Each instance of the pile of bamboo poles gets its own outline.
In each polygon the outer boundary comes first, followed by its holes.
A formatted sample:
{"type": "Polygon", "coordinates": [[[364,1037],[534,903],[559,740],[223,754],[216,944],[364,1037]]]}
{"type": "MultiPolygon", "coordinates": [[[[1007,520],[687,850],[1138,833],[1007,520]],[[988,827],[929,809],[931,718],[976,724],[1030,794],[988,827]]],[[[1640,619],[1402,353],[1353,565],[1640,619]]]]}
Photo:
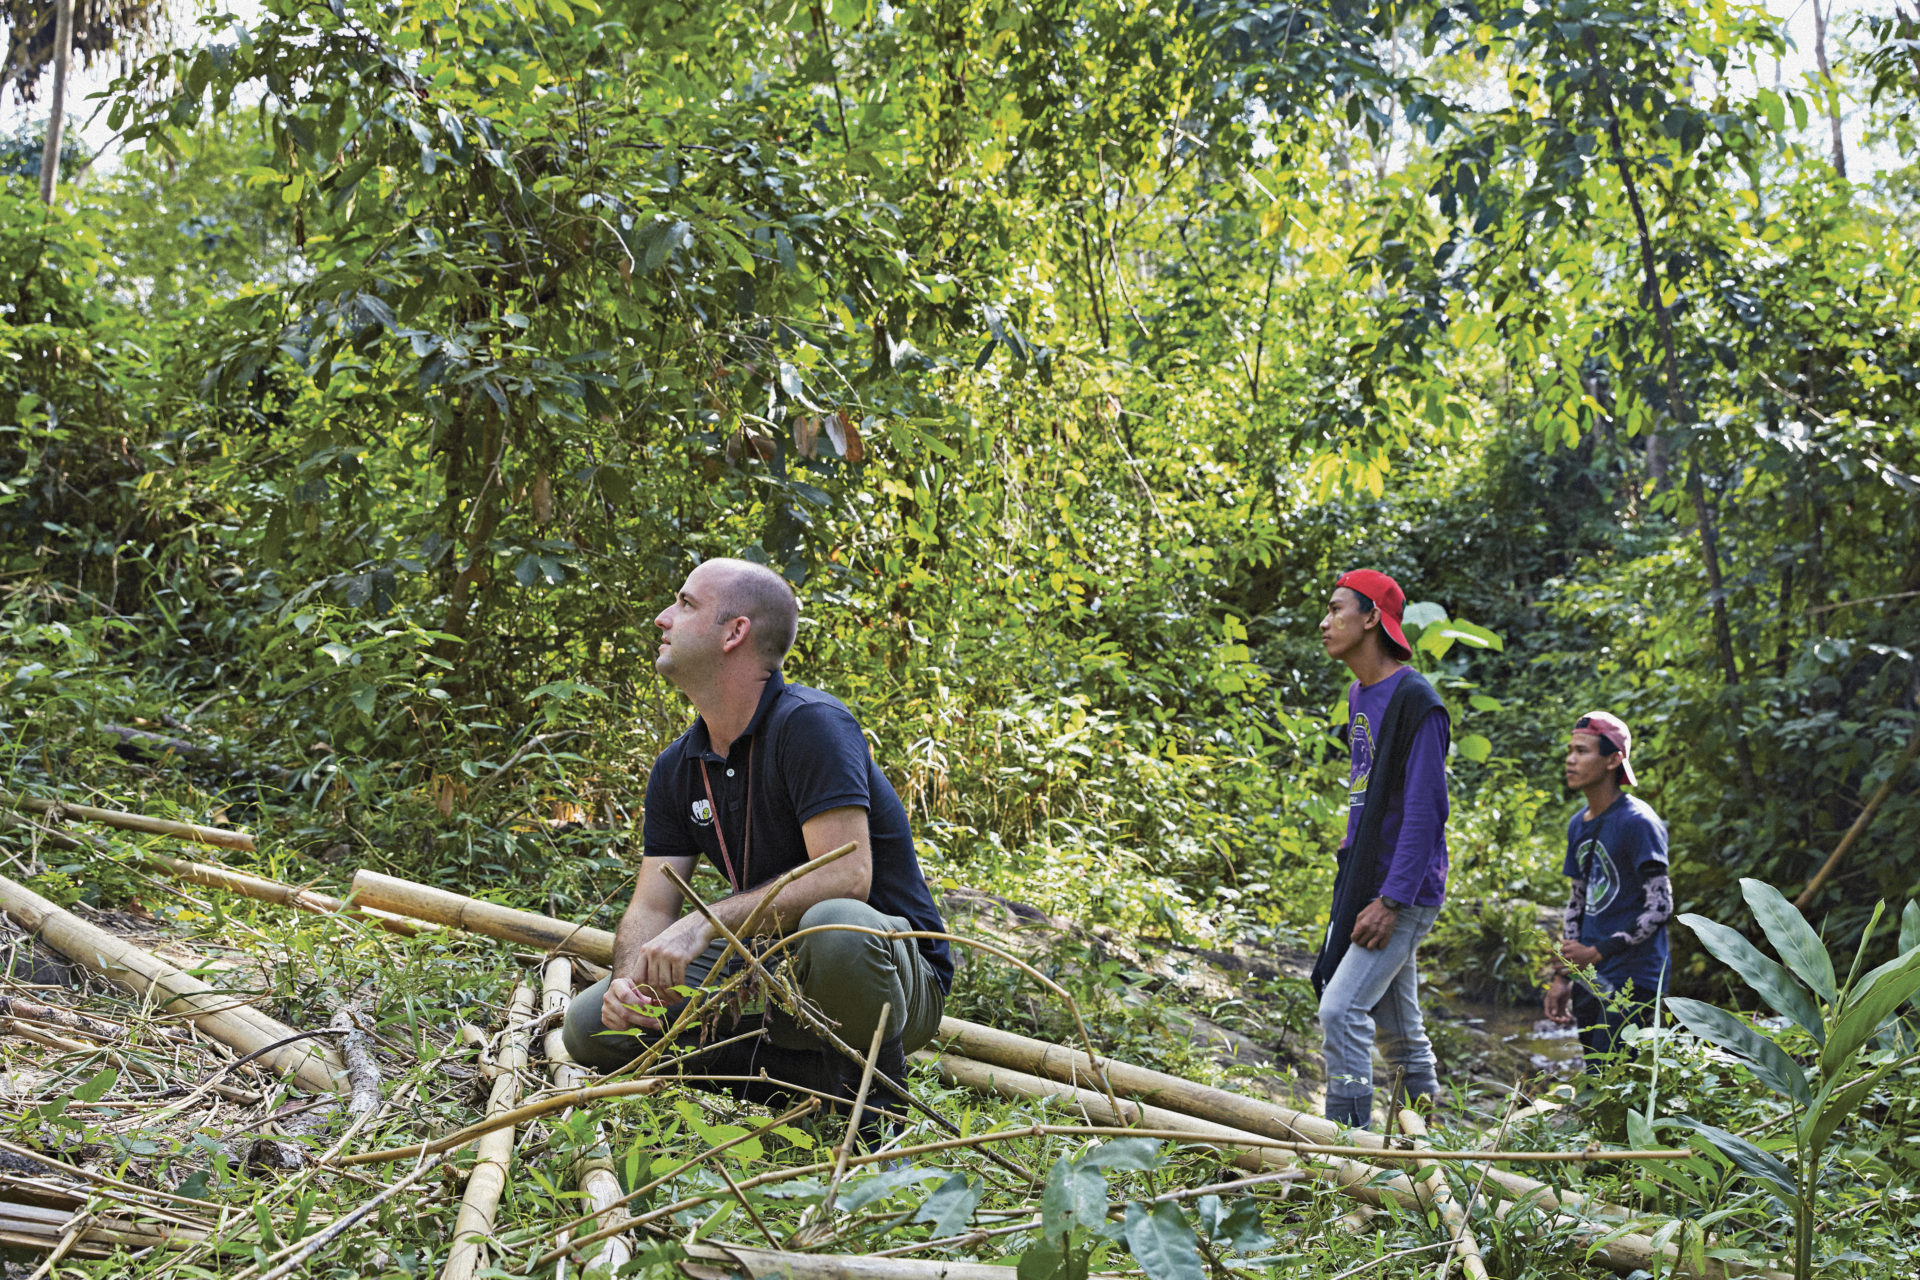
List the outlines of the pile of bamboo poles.
{"type": "MultiPolygon", "coordinates": [[[[1464,1170],[1499,1195],[1489,1215],[1534,1232],[1545,1226],[1585,1241],[1594,1260],[1620,1273],[1646,1269],[1680,1273],[1677,1249],[1620,1225],[1626,1211],[1526,1178],[1503,1164],[1681,1159],[1687,1151],[1449,1152],[1427,1147],[1417,1116],[1401,1117],[1412,1146],[1393,1147],[1377,1135],[1349,1132],[1317,1116],[1100,1056],[1089,1047],[1070,1048],[948,1017],[942,1021],[936,1051],[918,1055],[947,1083],[1010,1099],[1049,1103],[1075,1121],[944,1139],[882,1155],[854,1156],[843,1146],[826,1165],[771,1171],[728,1187],[743,1205],[752,1186],[828,1170],[836,1184],[851,1165],[969,1146],[994,1159],[994,1142],[1052,1133],[1089,1137],[1129,1134],[1208,1148],[1258,1177],[1297,1177],[1317,1181],[1367,1204],[1435,1213],[1468,1280],[1486,1275],[1470,1223],[1476,1195],[1456,1200],[1443,1170],[1464,1170]]],[[[386,1196],[462,1146],[478,1143],[443,1280],[469,1280],[485,1262],[513,1151],[515,1126],[541,1114],[656,1091],[667,1077],[647,1075],[594,1087],[569,1060],[557,1024],[545,1040],[552,1091],[528,1106],[518,1106],[529,1060],[534,989],[523,983],[508,1010],[485,1120],[440,1139],[404,1148],[337,1156],[336,1169],[405,1158],[417,1161],[414,1172],[381,1193],[386,1196]]],[[[192,882],[295,908],[340,916],[358,912],[399,932],[432,925],[491,937],[546,952],[540,999],[545,1016],[557,1021],[572,993],[571,955],[603,965],[612,959],[612,934],[362,869],[346,902],[221,867],[159,857],[149,863],[192,882]]],[[[48,944],[171,1010],[310,1089],[340,1090],[340,1058],[259,1014],[0,877],[0,907],[48,944]]],[[[560,1247],[532,1260],[535,1268],[607,1240],[593,1266],[618,1268],[631,1254],[620,1237],[635,1231],[658,1233],[664,1217],[708,1196],[624,1218],[621,1207],[673,1175],[623,1195],[599,1147],[575,1164],[586,1212],[557,1234],[560,1247]]],[[[689,1273],[810,1277],[884,1275],[990,1279],[986,1265],[847,1258],[712,1242],[690,1248],[689,1273]]],[[[133,829],[251,850],[252,839],[181,823],[172,830],[116,823],[133,829]]],[[[352,1225],[347,1216],[322,1240],[263,1271],[255,1280],[277,1280],[352,1225]]],[[[99,820],[115,811],[35,806],[0,792],[0,799],[43,814],[99,820]]],[[[1715,1280],[1765,1270],[1713,1257],[1698,1275],[1715,1280]]],[[[108,1243],[97,1223],[83,1230],[65,1222],[64,1248],[108,1243]]],[[[839,1046],[865,1063],[862,1091],[873,1077],[872,1054],[839,1046]]],[[[750,954],[746,961],[762,980],[777,983],[750,954]]]]}

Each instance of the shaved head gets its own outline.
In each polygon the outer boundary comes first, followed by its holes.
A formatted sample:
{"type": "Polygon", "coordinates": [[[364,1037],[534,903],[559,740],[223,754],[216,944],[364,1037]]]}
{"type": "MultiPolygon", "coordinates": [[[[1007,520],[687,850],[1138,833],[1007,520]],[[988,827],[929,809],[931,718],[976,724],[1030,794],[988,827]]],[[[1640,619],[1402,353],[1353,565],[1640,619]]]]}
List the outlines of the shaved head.
{"type": "Polygon", "coordinates": [[[742,616],[750,619],[752,644],[771,672],[779,670],[797,635],[798,607],[796,595],[784,577],[765,566],[741,559],[719,558],[702,562],[703,576],[713,592],[717,620],[723,623],[742,616]]]}

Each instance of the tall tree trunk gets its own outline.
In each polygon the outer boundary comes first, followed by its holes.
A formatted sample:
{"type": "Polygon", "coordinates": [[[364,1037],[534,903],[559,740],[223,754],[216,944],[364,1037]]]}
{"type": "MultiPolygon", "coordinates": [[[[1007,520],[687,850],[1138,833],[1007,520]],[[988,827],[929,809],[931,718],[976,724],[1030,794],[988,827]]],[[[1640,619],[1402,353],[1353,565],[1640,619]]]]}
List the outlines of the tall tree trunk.
{"type": "Polygon", "coordinates": [[[1823,7],[1822,0],[1812,0],[1815,28],[1814,48],[1817,66],[1822,82],[1822,87],[1830,130],[1833,165],[1837,174],[1844,182],[1847,178],[1847,171],[1837,85],[1833,78],[1828,60],[1826,38],[1828,9],[1823,7]]]}
{"type": "Polygon", "coordinates": [[[73,0],[55,0],[56,14],[52,88],[50,95],[50,114],[40,176],[40,193],[44,204],[51,205],[57,184],[65,111],[65,100],[70,63],[74,21],[73,0]]]}
{"type": "MultiPolygon", "coordinates": [[[[1663,300],[1651,231],[1625,149],[1618,114],[1611,94],[1610,79],[1591,31],[1584,42],[1596,75],[1600,103],[1605,109],[1614,164],[1635,223],[1647,302],[1654,315],[1661,344],[1669,413],[1676,422],[1687,422],[1691,415],[1679,372],[1671,312],[1663,300]]],[[[1742,781],[1749,793],[1757,793],[1758,780],[1744,728],[1739,691],[1741,677],[1735,656],[1713,514],[1704,486],[1697,455],[1687,468],[1686,487],[1694,509],[1709,588],[1710,607],[1719,664],[1732,698],[1734,723],[1731,736],[1742,781]]],[[[1649,439],[1649,462],[1655,452],[1649,439]]]]}

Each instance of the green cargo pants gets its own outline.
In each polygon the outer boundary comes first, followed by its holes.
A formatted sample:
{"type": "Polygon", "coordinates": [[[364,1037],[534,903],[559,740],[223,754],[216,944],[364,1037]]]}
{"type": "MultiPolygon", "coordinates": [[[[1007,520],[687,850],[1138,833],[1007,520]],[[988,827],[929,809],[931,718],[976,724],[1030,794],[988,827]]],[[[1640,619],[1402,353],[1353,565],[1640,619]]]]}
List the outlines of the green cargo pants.
{"type": "MultiPolygon", "coordinates": [[[[871,1041],[883,1004],[890,1004],[889,1029],[899,1035],[908,1054],[928,1043],[937,1031],[946,996],[933,970],[913,939],[891,939],[830,927],[836,925],[891,931],[911,930],[913,926],[903,918],[884,915],[865,902],[844,898],[824,900],[805,911],[796,933],[828,925],[791,943],[789,972],[801,995],[834,1025],[838,1037],[864,1052],[871,1041]]],[[[578,1064],[601,1072],[613,1070],[632,1060],[651,1042],[655,1032],[607,1032],[600,1015],[610,979],[603,979],[576,996],[568,1006],[563,1033],[566,1048],[578,1064]]],[[[822,1047],[825,1042],[782,1010],[770,1008],[766,1023],[768,1040],[779,1047],[798,1050],[822,1047]]],[[[684,985],[700,986],[726,947],[725,939],[716,939],[704,954],[689,963],[684,985]]],[[[678,1001],[667,1010],[669,1022],[684,1002],[678,1001]]],[[[729,973],[742,963],[737,956],[728,962],[729,973]]]]}

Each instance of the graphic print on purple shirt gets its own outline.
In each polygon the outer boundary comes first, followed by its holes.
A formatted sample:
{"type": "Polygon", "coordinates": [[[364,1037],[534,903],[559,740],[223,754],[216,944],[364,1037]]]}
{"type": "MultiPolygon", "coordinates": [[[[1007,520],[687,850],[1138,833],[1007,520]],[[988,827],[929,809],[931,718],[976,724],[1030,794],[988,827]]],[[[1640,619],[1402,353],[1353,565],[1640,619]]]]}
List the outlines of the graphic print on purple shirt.
{"type": "MultiPolygon", "coordinates": [[[[1399,902],[1428,906],[1442,903],[1449,858],[1443,829],[1449,813],[1445,766],[1448,736],[1445,712],[1436,709],[1420,726],[1411,745],[1401,801],[1387,811],[1381,828],[1378,873],[1382,881],[1372,896],[1388,896],[1399,902]]],[[[1381,724],[1394,692],[1411,668],[1404,666],[1370,687],[1354,682],[1349,691],[1350,800],[1345,845],[1350,845],[1357,833],[1376,756],[1375,726],[1381,724]]]]}

